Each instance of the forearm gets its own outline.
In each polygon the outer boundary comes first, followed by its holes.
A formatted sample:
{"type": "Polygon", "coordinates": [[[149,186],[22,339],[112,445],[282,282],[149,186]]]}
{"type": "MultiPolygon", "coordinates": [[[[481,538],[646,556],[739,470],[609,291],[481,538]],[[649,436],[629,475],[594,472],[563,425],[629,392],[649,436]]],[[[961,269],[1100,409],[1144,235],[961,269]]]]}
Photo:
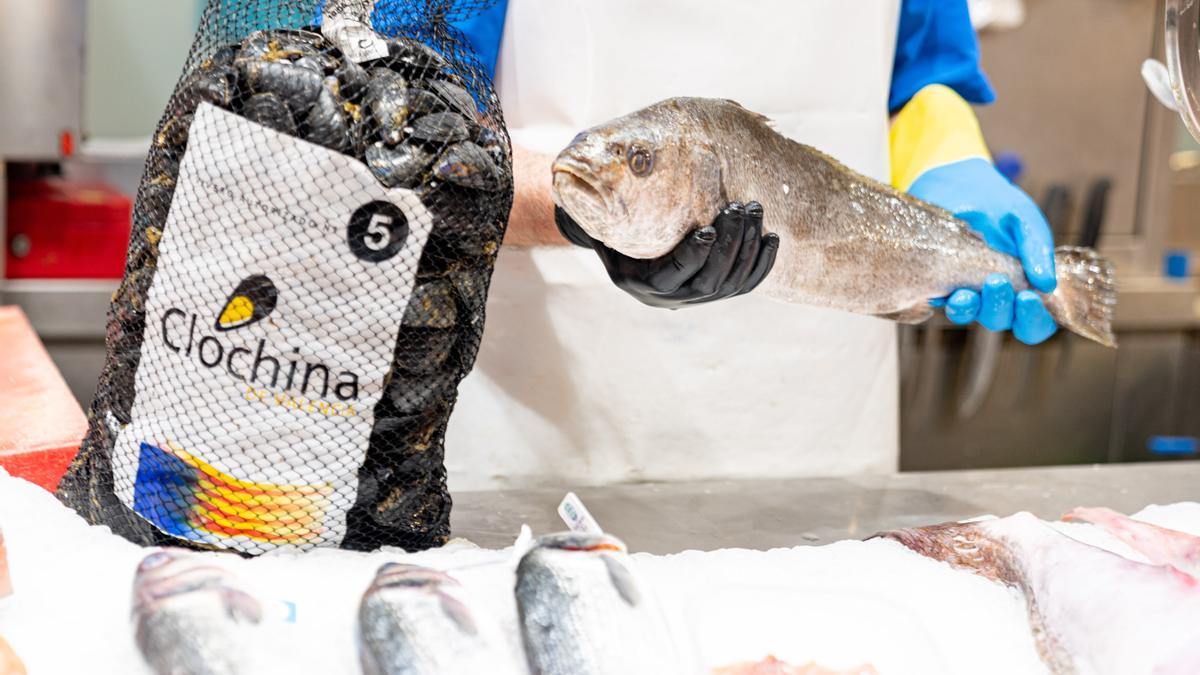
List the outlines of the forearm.
{"type": "Polygon", "coordinates": [[[568,243],[560,234],[554,222],[554,205],[551,193],[551,172],[552,158],[513,144],[514,199],[504,243],[511,246],[551,246],[564,245],[568,243]]]}

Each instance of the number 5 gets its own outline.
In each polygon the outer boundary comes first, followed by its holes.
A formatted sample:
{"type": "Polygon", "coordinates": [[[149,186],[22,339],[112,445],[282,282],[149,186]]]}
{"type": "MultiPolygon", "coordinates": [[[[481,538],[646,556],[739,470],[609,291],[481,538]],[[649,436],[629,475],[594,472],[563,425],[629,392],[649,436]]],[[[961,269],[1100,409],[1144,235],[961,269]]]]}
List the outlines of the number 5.
{"type": "Polygon", "coordinates": [[[378,251],[385,249],[390,244],[391,234],[391,226],[394,222],[392,218],[381,214],[377,214],[372,217],[366,231],[367,236],[364,239],[364,243],[369,250],[378,251]]]}

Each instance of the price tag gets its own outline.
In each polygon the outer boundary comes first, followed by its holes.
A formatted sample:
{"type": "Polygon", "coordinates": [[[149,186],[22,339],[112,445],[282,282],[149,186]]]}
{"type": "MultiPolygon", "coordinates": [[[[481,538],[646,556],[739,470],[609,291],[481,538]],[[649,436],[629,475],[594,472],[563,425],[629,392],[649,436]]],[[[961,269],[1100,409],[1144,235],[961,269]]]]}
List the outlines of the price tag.
{"type": "Polygon", "coordinates": [[[589,534],[603,534],[603,531],[578,496],[572,492],[568,492],[557,508],[560,516],[571,531],[589,534]]]}

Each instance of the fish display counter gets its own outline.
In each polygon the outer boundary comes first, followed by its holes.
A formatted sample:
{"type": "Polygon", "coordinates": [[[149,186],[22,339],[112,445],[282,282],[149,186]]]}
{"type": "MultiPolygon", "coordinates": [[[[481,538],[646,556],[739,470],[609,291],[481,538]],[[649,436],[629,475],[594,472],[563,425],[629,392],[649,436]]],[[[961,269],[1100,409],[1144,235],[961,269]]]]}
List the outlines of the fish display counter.
{"type": "Polygon", "coordinates": [[[844,478],[579,488],[576,495],[606,533],[566,532],[555,511],[563,491],[550,489],[457,493],[453,540],[444,547],[413,553],[387,547],[371,553],[331,549],[241,557],[231,554],[141,547],[85,521],[42,489],[0,472],[0,519],[12,593],[0,598],[0,663],[22,661],[0,673],[444,673],[465,672],[530,673],[779,673],[817,675],[904,673],[971,673],[1194,672],[1200,658],[1200,503],[1193,502],[1200,462],[955,472],[844,478]]]}

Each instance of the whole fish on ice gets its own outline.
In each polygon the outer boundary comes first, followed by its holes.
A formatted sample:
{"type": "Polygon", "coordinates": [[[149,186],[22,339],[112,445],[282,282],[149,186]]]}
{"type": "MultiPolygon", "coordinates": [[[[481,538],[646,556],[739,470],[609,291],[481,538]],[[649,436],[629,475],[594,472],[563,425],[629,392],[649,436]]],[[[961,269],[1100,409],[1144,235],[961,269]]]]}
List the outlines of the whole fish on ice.
{"type": "Polygon", "coordinates": [[[238,675],[262,672],[259,662],[254,660],[254,633],[264,614],[258,600],[238,588],[232,573],[212,563],[210,558],[179,550],[162,550],[146,556],[138,567],[134,581],[132,613],[135,626],[135,641],[145,660],[157,675],[238,675]]]}
{"type": "Polygon", "coordinates": [[[1091,508],[1079,507],[1064,516],[1063,520],[1090,523],[1102,528],[1115,536],[1155,564],[1170,565],[1200,580],[1200,537],[1139,521],[1107,508],[1091,508]]]}
{"type": "Polygon", "coordinates": [[[490,672],[496,675],[517,675],[517,665],[509,654],[499,649],[494,632],[470,607],[459,582],[444,572],[414,565],[390,563],[380,568],[360,604],[358,625],[360,654],[364,672],[370,675],[471,675],[490,672]]]}
{"type": "Polygon", "coordinates": [[[895,540],[913,551],[1018,589],[1023,594],[1039,655],[1053,673],[1189,675],[1200,672],[1200,582],[1171,567],[1139,563],[1068,537],[1026,512],[1002,519],[969,523],[955,523],[887,532],[876,535],[895,540]]]}
{"type": "MultiPolygon", "coordinates": [[[[583,132],[558,157],[553,165],[555,201],[591,236],[630,258],[656,258],[667,253],[692,231],[707,225],[730,200],[758,200],[765,210],[764,230],[778,234],[781,241],[774,268],[760,288],[769,296],[789,302],[873,315],[913,324],[933,316],[928,300],[948,295],[959,287],[980,288],[989,273],[1006,274],[1017,291],[1029,288],[1019,259],[994,250],[965,223],[947,212],[855,172],[814,148],[789,140],[772,129],[765,118],[729,100],[675,97],[583,132]]],[[[1042,299],[1060,326],[1107,346],[1116,346],[1111,324],[1116,295],[1111,263],[1088,248],[1061,247],[1055,253],[1057,289],[1042,299]]]]}
{"type": "Polygon", "coordinates": [[[574,533],[541,536],[522,558],[517,568],[516,596],[521,629],[530,670],[536,675],[623,675],[631,673],[665,674],[688,672],[680,662],[659,608],[635,575],[623,543],[611,536],[574,533]]]}

